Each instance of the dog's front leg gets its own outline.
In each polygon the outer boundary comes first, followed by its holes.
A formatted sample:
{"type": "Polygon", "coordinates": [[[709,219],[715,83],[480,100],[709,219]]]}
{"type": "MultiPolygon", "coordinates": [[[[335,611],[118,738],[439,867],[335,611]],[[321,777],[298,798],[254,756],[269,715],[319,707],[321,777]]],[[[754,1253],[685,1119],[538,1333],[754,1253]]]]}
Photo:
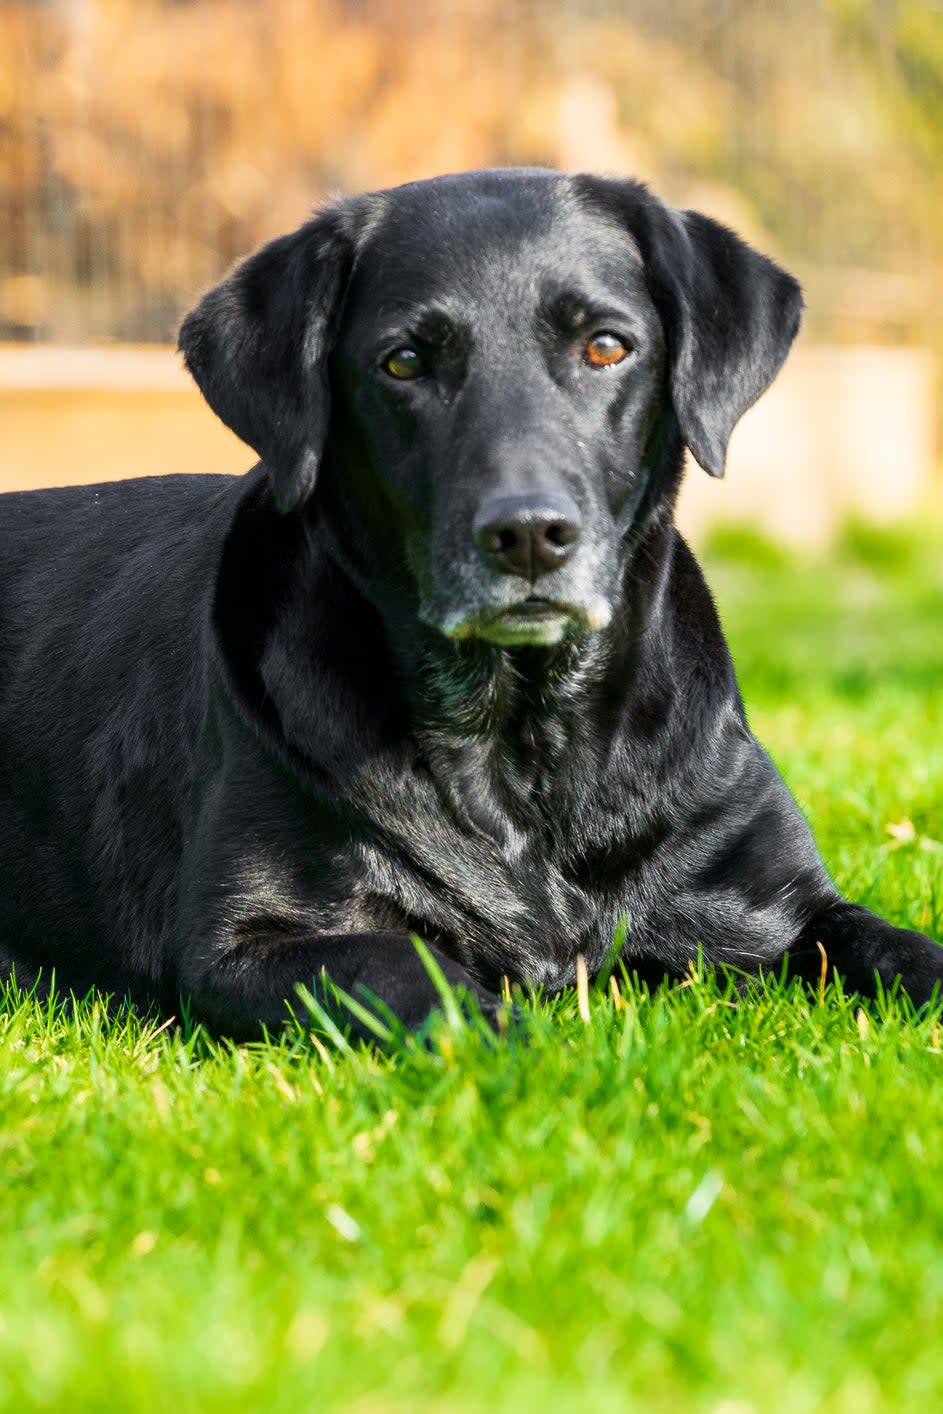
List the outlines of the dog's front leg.
{"type": "MultiPolygon", "coordinates": [[[[179,990],[192,1006],[194,1016],[215,1032],[240,1040],[258,1038],[263,1026],[275,1032],[289,1019],[288,1006],[297,1014],[302,1007],[295,990],[300,982],[324,998],[324,977],[369,1008],[369,993],[379,999],[409,1030],[418,1027],[440,1003],[439,995],[408,933],[387,933],[275,938],[270,935],[206,947],[180,962],[179,990]]],[[[463,966],[431,944],[429,949],[450,985],[475,998],[483,1016],[494,1026],[498,1013],[499,999],[483,988],[463,966]]],[[[367,1039],[371,1034],[352,1014],[348,1018],[355,1033],[367,1039]]]]}
{"type": "Polygon", "coordinates": [[[790,973],[812,979],[819,975],[824,951],[826,967],[841,976],[846,989],[867,996],[875,996],[878,985],[888,992],[897,980],[914,1005],[920,1006],[930,1001],[935,991],[943,995],[943,948],[921,934],[894,926],[862,906],[838,899],[819,911],[806,926],[799,941],[790,951],[790,973]]]}

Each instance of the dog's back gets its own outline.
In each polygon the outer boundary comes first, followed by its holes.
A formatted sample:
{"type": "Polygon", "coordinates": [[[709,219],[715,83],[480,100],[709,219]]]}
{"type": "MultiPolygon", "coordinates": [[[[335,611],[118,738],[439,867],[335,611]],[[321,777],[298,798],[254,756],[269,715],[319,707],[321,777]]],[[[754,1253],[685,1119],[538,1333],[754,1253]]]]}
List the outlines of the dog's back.
{"type": "Polygon", "coordinates": [[[238,482],[231,478],[170,476],[83,487],[14,493],[0,497],[0,743],[0,957],[27,985],[34,981],[41,958],[56,955],[59,986],[84,985],[92,956],[102,986],[119,994],[148,995],[165,951],[180,855],[182,822],[204,706],[202,637],[213,587],[207,567],[217,563],[238,482]]]}

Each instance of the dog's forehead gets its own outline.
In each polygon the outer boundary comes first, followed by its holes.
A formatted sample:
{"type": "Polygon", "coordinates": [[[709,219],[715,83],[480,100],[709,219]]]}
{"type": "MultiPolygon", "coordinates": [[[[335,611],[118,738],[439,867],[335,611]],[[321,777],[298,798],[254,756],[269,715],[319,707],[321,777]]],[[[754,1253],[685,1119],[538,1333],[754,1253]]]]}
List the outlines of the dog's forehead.
{"type": "Polygon", "coordinates": [[[526,171],[483,173],[420,182],[378,194],[358,258],[352,289],[360,311],[407,309],[433,302],[453,304],[463,300],[474,306],[532,306],[552,286],[582,288],[603,298],[607,291],[629,295],[644,286],[642,258],[632,237],[606,212],[585,202],[562,174],[526,171]]]}

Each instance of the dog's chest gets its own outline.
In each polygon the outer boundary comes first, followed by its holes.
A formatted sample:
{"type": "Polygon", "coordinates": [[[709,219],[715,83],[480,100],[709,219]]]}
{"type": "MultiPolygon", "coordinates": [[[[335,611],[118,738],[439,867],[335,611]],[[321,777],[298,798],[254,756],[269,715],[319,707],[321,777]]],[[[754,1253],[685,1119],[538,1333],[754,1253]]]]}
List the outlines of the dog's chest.
{"type": "Polygon", "coordinates": [[[530,810],[509,810],[507,793],[496,792],[464,761],[443,778],[425,769],[372,773],[361,789],[370,827],[360,850],[360,870],[368,895],[388,902],[412,923],[509,972],[551,982],[573,966],[576,952],[605,953],[617,921],[617,910],[566,876],[565,860],[572,853],[571,822],[564,802],[535,797],[530,810]]]}

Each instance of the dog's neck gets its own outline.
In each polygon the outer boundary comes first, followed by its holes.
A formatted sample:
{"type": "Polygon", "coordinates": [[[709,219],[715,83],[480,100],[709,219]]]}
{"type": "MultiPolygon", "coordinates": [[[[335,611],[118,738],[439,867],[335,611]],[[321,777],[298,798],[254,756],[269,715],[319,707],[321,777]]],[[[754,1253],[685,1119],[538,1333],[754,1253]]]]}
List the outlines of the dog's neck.
{"type": "Polygon", "coordinates": [[[507,813],[522,827],[539,825],[546,817],[559,782],[561,769],[581,726],[587,727],[594,693],[609,668],[613,651],[612,634],[569,640],[553,648],[504,648],[486,643],[427,642],[415,669],[403,679],[415,736],[425,761],[456,813],[468,816],[491,833],[500,833],[507,813]]]}
{"type": "Polygon", "coordinates": [[[593,633],[569,637],[553,647],[506,647],[476,639],[453,641],[407,612],[380,609],[350,587],[361,603],[359,618],[374,625],[363,641],[382,642],[389,677],[375,658],[377,690],[389,701],[396,694],[401,700],[403,726],[436,776],[453,781],[475,779],[476,791],[488,781],[497,793],[524,806],[545,795],[578,739],[591,739],[603,751],[616,726],[608,719],[609,703],[628,701],[641,647],[661,617],[673,534],[668,518],[641,538],[625,565],[623,599],[610,625],[593,633]]]}

